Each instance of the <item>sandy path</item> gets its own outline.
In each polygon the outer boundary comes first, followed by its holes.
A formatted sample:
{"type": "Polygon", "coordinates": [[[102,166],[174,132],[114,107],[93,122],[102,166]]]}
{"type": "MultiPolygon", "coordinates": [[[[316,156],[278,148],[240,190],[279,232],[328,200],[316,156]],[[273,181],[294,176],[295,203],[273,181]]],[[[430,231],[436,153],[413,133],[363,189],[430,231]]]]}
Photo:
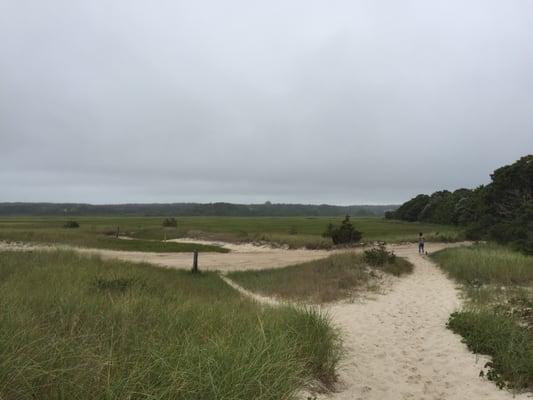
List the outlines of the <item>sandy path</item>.
{"type": "MultiPolygon", "coordinates": [[[[213,244],[220,245],[229,249],[229,253],[208,252],[199,254],[199,270],[215,270],[227,272],[238,270],[247,270],[273,268],[278,268],[322,258],[334,253],[333,251],[319,250],[309,250],[303,249],[291,250],[280,248],[273,248],[266,246],[256,246],[252,244],[238,244],[211,242],[189,239],[174,240],[177,242],[213,244]]],[[[98,249],[88,249],[62,245],[53,246],[0,242],[0,250],[18,250],[23,251],[64,249],[77,251],[82,253],[98,255],[106,259],[117,259],[134,262],[146,262],[169,268],[188,269],[192,268],[192,253],[155,253],[98,249]]]]}
{"type": "MultiPolygon", "coordinates": [[[[471,353],[461,341],[460,337],[444,327],[449,315],[460,307],[460,301],[455,286],[427,257],[418,255],[415,246],[398,246],[393,249],[398,255],[406,257],[415,265],[415,271],[409,276],[398,280],[391,291],[368,302],[353,304],[338,304],[329,308],[334,321],[343,330],[345,342],[351,353],[341,372],[341,384],[337,393],[319,396],[320,399],[353,400],[359,399],[394,400],[449,400],[513,399],[513,394],[500,390],[493,383],[479,377],[479,373],[487,360],[471,353]]],[[[434,251],[445,246],[428,244],[429,251],[434,251]]],[[[520,399],[532,397],[524,394],[514,398],[520,399]]]]}
{"type": "MultiPolygon", "coordinates": [[[[344,340],[349,352],[340,372],[340,381],[336,392],[318,395],[316,399],[325,400],[496,400],[533,398],[531,394],[513,395],[509,392],[497,388],[495,384],[479,377],[479,372],[489,359],[472,354],[462,342],[460,336],[454,334],[445,327],[450,314],[461,306],[458,291],[453,283],[425,256],[418,255],[416,245],[403,246],[391,246],[395,253],[408,259],[416,266],[413,274],[395,281],[392,290],[371,300],[354,303],[338,303],[326,307],[333,319],[334,324],[342,330],[344,340]]],[[[277,305],[279,301],[252,293],[223,276],[226,282],[244,295],[266,304],[277,305]]],[[[456,245],[428,244],[429,252],[456,245]]],[[[303,393],[302,399],[309,398],[309,393],[303,393]]]]}

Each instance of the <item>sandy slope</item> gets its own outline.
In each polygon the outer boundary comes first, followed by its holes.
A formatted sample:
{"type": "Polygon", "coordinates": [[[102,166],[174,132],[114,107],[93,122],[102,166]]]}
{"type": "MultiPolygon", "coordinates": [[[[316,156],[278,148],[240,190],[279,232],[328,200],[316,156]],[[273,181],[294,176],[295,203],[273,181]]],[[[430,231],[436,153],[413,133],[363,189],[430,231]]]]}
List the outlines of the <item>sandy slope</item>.
{"type": "MultiPolygon", "coordinates": [[[[413,274],[398,281],[390,292],[373,300],[359,304],[338,304],[329,308],[334,321],[343,331],[345,342],[349,348],[350,355],[342,370],[339,392],[319,397],[325,399],[405,400],[410,399],[423,400],[452,400],[513,399],[509,392],[500,390],[492,383],[478,376],[487,359],[475,356],[461,343],[460,337],[444,327],[449,315],[461,305],[455,285],[426,257],[418,255],[415,246],[394,247],[396,253],[409,259],[416,266],[413,274]]],[[[429,244],[429,252],[445,246],[429,244]]],[[[527,395],[519,395],[518,399],[531,398],[527,395]]]]}

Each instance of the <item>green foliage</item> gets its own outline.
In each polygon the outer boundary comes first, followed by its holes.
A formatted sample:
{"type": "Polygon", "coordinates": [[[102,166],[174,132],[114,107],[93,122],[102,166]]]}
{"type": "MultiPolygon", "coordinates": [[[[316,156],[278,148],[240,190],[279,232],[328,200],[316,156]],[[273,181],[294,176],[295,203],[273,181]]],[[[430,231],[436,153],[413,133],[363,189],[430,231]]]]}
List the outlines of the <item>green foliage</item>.
{"type": "Polygon", "coordinates": [[[527,254],[533,254],[533,154],[521,158],[514,163],[495,170],[491,177],[491,183],[485,186],[481,186],[474,190],[460,189],[454,192],[444,191],[435,192],[430,196],[420,195],[402,205],[392,214],[387,217],[410,221],[421,221],[434,223],[459,225],[466,226],[465,234],[468,239],[475,240],[485,239],[492,240],[502,244],[509,244],[527,254]]]}
{"type": "Polygon", "coordinates": [[[376,247],[364,251],[364,258],[367,263],[373,266],[382,266],[387,263],[394,263],[396,259],[396,255],[393,252],[387,251],[385,246],[382,242],[376,247]]]}
{"type": "Polygon", "coordinates": [[[380,243],[377,247],[364,251],[363,256],[365,262],[374,268],[396,276],[412,272],[414,267],[411,263],[404,259],[397,257],[392,251],[387,251],[384,243],[380,243]]]}
{"type": "Polygon", "coordinates": [[[241,400],[254,399],[263,400],[294,399],[303,385],[316,379],[329,386],[334,380],[342,348],[338,331],[332,328],[328,316],[316,310],[304,310],[287,307],[264,307],[243,298],[213,273],[194,275],[187,272],[81,256],[76,252],[2,252],[0,259],[0,399],[82,399],[241,400]]]}
{"type": "Polygon", "coordinates": [[[68,221],[64,223],[63,227],[69,229],[75,228],[79,228],[79,223],[75,221],[68,221]]]}
{"type": "Polygon", "coordinates": [[[407,221],[418,221],[419,215],[422,211],[428,204],[430,200],[429,196],[421,194],[408,201],[399,207],[394,213],[394,218],[407,221]]]}
{"type": "Polygon", "coordinates": [[[456,333],[460,334],[470,350],[476,353],[490,355],[493,360],[486,365],[489,369],[487,377],[492,380],[501,388],[506,387],[518,389],[524,389],[531,386],[533,374],[533,337],[527,328],[520,326],[509,317],[488,310],[468,311],[452,313],[447,326],[456,333]]]}
{"type": "Polygon", "coordinates": [[[162,226],[165,227],[172,227],[177,228],[177,220],[173,217],[169,218],[165,218],[162,223],[162,226]]]}
{"type": "Polygon", "coordinates": [[[332,240],[335,245],[343,245],[356,243],[360,241],[362,237],[362,233],[360,231],[356,230],[350,220],[350,216],[346,215],[340,226],[334,226],[330,223],[323,235],[331,237],[332,240]]]}

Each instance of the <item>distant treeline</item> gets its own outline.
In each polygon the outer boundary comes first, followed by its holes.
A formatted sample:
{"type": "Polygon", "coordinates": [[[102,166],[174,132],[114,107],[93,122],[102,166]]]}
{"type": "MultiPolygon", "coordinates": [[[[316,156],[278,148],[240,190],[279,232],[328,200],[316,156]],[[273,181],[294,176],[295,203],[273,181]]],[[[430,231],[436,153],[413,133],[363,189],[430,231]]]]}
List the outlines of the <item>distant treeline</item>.
{"type": "Polygon", "coordinates": [[[472,240],[485,239],[495,240],[500,243],[513,245],[529,254],[533,254],[533,155],[526,155],[511,165],[498,168],[491,176],[491,183],[474,189],[460,189],[453,192],[444,190],[436,192],[431,195],[420,194],[402,205],[396,210],[386,213],[386,218],[410,221],[419,221],[444,224],[451,224],[465,226],[467,238],[472,240]]]}
{"type": "Polygon", "coordinates": [[[385,212],[396,209],[398,205],[358,205],[346,206],[291,204],[275,204],[269,203],[244,205],[218,202],[205,204],[195,203],[145,204],[129,204],[99,205],[68,203],[0,203],[0,216],[52,216],[57,215],[88,216],[222,216],[240,216],[244,217],[263,216],[277,216],[281,217],[300,216],[383,216],[385,212]]]}

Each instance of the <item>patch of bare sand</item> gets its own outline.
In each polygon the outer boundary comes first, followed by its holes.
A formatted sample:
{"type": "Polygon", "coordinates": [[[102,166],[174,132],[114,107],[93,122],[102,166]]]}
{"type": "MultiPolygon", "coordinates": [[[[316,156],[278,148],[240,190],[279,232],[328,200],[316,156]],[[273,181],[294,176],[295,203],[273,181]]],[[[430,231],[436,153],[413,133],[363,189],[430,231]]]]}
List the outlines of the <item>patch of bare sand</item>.
{"type": "MultiPolygon", "coordinates": [[[[248,270],[274,268],[279,268],[326,257],[333,253],[332,251],[299,249],[293,250],[248,244],[237,244],[206,241],[191,239],[177,239],[172,241],[177,242],[219,245],[229,249],[230,253],[203,252],[199,254],[199,270],[214,270],[226,272],[241,270],[248,270]]],[[[63,245],[51,246],[10,242],[0,242],[0,250],[5,249],[22,251],[64,249],[77,251],[81,253],[98,255],[105,259],[118,259],[133,262],[146,262],[169,268],[188,269],[192,268],[192,253],[160,253],[81,248],[63,245]]]]}

